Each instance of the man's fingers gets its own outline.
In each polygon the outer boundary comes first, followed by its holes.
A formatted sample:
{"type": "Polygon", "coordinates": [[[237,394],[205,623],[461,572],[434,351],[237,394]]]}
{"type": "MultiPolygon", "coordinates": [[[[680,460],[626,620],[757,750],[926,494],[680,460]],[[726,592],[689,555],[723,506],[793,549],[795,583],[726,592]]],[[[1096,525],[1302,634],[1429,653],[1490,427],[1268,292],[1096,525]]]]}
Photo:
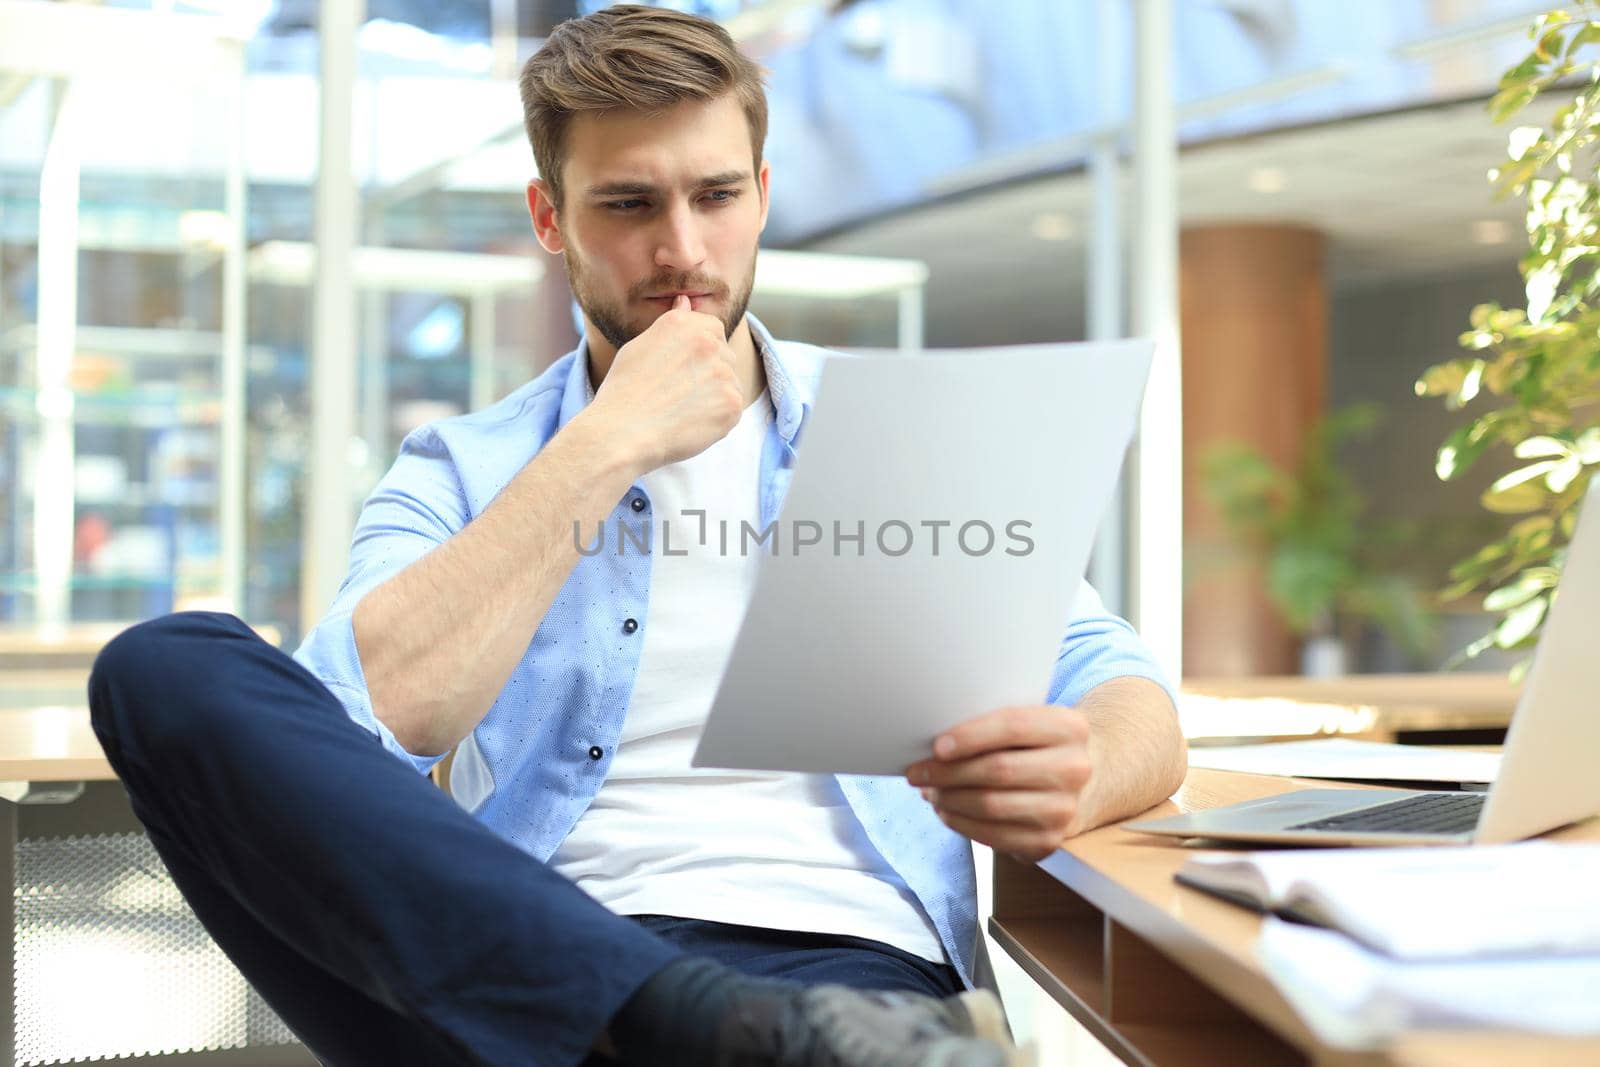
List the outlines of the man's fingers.
{"type": "Polygon", "coordinates": [[[726,328],[722,320],[709,312],[694,311],[691,299],[687,295],[679,293],[675,297],[670,311],[690,311],[693,317],[675,320],[681,325],[686,324],[696,331],[704,333],[708,337],[723,343],[722,355],[731,363],[736,363],[736,356],[731,346],[726,344],[726,328]]]}
{"type": "Polygon", "coordinates": [[[1088,722],[1082,712],[1074,708],[1046,705],[1002,708],[957,725],[935,739],[934,752],[938,760],[953,761],[1000,749],[1032,748],[1069,743],[1080,743],[1088,737],[1088,722]]]}
{"type": "Polygon", "coordinates": [[[1019,828],[1048,831],[1064,835],[1076,810],[1075,795],[1053,791],[1001,790],[969,788],[945,788],[927,791],[929,801],[940,811],[981,821],[1012,824],[1019,828]]]}
{"type": "Polygon", "coordinates": [[[1036,789],[1077,791],[1089,780],[1091,763],[1086,749],[1078,745],[1064,745],[1047,748],[1005,750],[986,754],[955,762],[926,761],[909,768],[908,778],[913,785],[937,787],[964,787],[998,789],[1036,789]]]}

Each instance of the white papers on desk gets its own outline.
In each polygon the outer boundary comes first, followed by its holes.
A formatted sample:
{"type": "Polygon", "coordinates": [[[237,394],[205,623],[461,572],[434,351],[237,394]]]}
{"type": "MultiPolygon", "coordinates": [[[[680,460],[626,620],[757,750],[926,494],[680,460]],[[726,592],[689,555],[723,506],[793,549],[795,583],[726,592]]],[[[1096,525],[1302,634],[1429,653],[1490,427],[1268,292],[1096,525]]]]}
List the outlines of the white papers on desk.
{"type": "Polygon", "coordinates": [[[1216,747],[1192,746],[1189,751],[1189,767],[1272,775],[1346,780],[1487,783],[1494,781],[1500,767],[1500,753],[1460,751],[1336,738],[1324,738],[1303,741],[1216,747]]]}
{"type": "Polygon", "coordinates": [[[696,751],[693,766],[894,775],[928,755],[939,732],[1004,706],[1043,702],[1088,554],[1133,431],[1153,350],[1149,342],[1131,341],[923,354],[913,359],[831,359],[825,368],[777,530],[780,551],[763,557],[751,601],[696,751]],[[793,534],[802,529],[822,542],[803,548],[793,534]]]}
{"type": "MultiPolygon", "coordinates": [[[[1507,1028],[1571,1036],[1600,1035],[1600,955],[1533,957],[1414,962],[1397,961],[1372,952],[1337,933],[1269,918],[1264,924],[1256,950],[1266,972],[1297,1013],[1323,1042],[1343,1049],[1375,1048],[1408,1030],[1423,1028],[1507,1028]]],[[[1522,907],[1535,908],[1538,902],[1529,900],[1522,907]]]]}
{"type": "Polygon", "coordinates": [[[1557,955],[1600,957],[1600,909],[1594,904],[1600,879],[1600,845],[1524,842],[1505,845],[1421,848],[1297,850],[1197,856],[1186,863],[1177,876],[1181,882],[1268,910],[1289,914],[1332,928],[1396,959],[1422,960],[1557,955]]]}

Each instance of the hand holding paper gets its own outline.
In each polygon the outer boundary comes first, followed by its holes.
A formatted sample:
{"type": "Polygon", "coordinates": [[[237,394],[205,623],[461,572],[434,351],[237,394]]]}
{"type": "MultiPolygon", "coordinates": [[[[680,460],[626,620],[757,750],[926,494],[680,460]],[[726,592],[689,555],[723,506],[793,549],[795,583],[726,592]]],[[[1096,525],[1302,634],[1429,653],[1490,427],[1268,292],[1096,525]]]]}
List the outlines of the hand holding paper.
{"type": "Polygon", "coordinates": [[[975,841],[1033,863],[1053,852],[1072,831],[1079,808],[1079,795],[1093,773],[1088,748],[1089,722],[1081,710],[1051,705],[1003,708],[956,726],[934,740],[934,759],[920,761],[906,770],[909,783],[919,786],[946,825],[975,841]]]}

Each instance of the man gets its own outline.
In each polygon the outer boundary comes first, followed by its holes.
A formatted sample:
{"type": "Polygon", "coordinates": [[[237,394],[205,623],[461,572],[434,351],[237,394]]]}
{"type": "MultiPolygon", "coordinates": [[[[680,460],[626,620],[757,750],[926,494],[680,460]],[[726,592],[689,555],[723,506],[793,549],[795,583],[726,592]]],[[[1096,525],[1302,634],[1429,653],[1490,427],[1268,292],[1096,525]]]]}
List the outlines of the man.
{"type": "Polygon", "coordinates": [[[577,1062],[596,1044],[630,1064],[997,1064],[1006,1062],[1004,1024],[989,994],[970,992],[981,960],[969,840],[1037,860],[1072,834],[1163,800],[1182,779],[1184,750],[1171,703],[1132,631],[1082,596],[1044,705],[978,710],[901,779],[692,771],[687,765],[750,590],[752,556],[714,551],[588,552],[577,531],[689,515],[761,528],[775,519],[810,405],[821,353],[773,340],[745,310],[769,199],[760,74],[716,24],[662,10],[620,6],[560,26],[523,72],[522,95],[541,176],[527,195],[538,241],[563,256],[588,329],[581,347],[491,409],[417,430],[361,513],[348,575],[331,610],[291,661],[225,617],[182,614],[134,628],[106,649],[90,684],[95,727],[175,880],[217,941],[306,1043],[330,1064],[577,1062]],[[453,749],[452,803],[418,776],[453,749]]]}

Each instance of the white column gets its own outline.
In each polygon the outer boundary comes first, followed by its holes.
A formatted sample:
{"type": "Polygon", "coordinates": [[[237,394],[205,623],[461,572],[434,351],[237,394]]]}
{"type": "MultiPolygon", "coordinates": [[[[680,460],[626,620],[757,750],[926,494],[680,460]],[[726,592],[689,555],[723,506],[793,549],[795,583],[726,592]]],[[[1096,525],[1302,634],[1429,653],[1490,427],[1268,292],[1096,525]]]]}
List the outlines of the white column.
{"type": "Polygon", "coordinates": [[[42,630],[62,630],[70,620],[74,533],[75,398],[70,386],[70,371],[75,351],[78,292],[78,219],[80,176],[80,107],[70,80],[58,88],[53,126],[40,171],[36,346],[35,363],[36,409],[39,420],[38,454],[34,467],[33,554],[37,626],[42,630]]]}
{"type": "Polygon", "coordinates": [[[519,41],[518,34],[518,0],[489,0],[493,78],[510,81],[517,79],[518,73],[517,65],[519,41]]]}
{"type": "Polygon", "coordinates": [[[1138,442],[1132,457],[1132,514],[1134,554],[1130,589],[1133,620],[1171,679],[1181,679],[1182,485],[1182,401],[1178,298],[1178,230],[1176,184],[1177,140],[1172,78],[1172,21],[1170,0],[1137,0],[1135,22],[1135,65],[1136,85],[1134,153],[1136,175],[1132,287],[1133,333],[1156,341],[1155,359],[1141,414],[1138,442]]]}
{"type": "Polygon", "coordinates": [[[222,307],[221,400],[218,481],[218,529],[221,572],[221,594],[227,610],[243,616],[245,609],[247,407],[246,403],[247,197],[244,144],[245,46],[238,41],[234,51],[238,67],[229,72],[226,90],[232,103],[223,206],[228,224],[222,267],[222,307]]]}
{"type": "Polygon", "coordinates": [[[310,387],[311,425],[302,555],[301,614],[303,629],[309,629],[328,608],[345,571],[353,520],[350,480],[350,449],[355,421],[357,339],[353,256],[358,230],[358,200],[351,155],[354,94],[358,56],[356,34],[365,8],[362,0],[325,0],[319,7],[320,129],[314,227],[316,261],[312,297],[312,329],[310,387]]]}
{"type": "MultiPolygon", "coordinates": [[[[1088,163],[1091,192],[1088,225],[1088,269],[1086,273],[1087,338],[1093,342],[1123,338],[1125,269],[1122,245],[1119,140],[1123,117],[1115,112],[1116,86],[1127,65],[1118,61],[1118,18],[1123,6],[1120,0],[1098,0],[1096,7],[1096,128],[1102,132],[1091,146],[1088,163]]],[[[1115,489],[1099,529],[1091,557],[1089,579],[1110,610],[1119,614],[1128,613],[1126,547],[1129,474],[1125,473],[1115,489]]]]}

